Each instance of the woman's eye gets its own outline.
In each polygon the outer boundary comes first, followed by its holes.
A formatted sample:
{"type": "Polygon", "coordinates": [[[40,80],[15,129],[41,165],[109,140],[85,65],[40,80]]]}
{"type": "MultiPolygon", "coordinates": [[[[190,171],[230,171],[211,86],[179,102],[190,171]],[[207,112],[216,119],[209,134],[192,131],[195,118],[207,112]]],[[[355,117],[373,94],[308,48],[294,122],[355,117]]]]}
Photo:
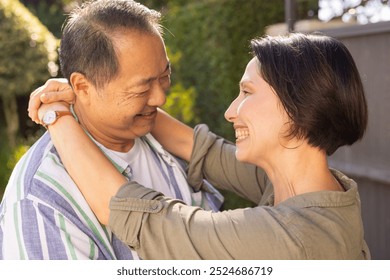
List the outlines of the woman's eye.
{"type": "Polygon", "coordinates": [[[244,90],[242,91],[244,95],[245,96],[246,96],[250,94],[250,92],[244,90]]]}

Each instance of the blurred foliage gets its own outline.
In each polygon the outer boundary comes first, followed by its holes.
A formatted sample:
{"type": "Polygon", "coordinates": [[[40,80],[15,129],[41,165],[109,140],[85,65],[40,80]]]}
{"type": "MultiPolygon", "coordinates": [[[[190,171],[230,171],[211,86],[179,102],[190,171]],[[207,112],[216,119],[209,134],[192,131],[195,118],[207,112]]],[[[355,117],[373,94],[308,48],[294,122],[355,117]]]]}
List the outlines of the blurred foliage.
{"type": "Polygon", "coordinates": [[[27,151],[32,143],[37,139],[37,136],[30,136],[28,140],[19,140],[20,143],[14,148],[10,148],[2,132],[4,130],[0,128],[0,201],[2,197],[9,178],[16,164],[20,159],[27,151]]]}
{"type": "Polygon", "coordinates": [[[224,112],[238,92],[238,83],[250,58],[249,50],[249,43],[252,38],[263,35],[266,26],[276,22],[284,21],[284,0],[266,1],[249,0],[245,1],[227,0],[201,0],[188,2],[185,6],[174,5],[170,1],[166,8],[163,24],[167,27],[165,37],[166,43],[173,53],[181,52],[181,59],[173,67],[174,72],[172,78],[173,84],[179,83],[185,88],[194,87],[197,94],[194,106],[194,114],[199,117],[199,121],[208,124],[216,133],[229,139],[233,139],[233,130],[230,124],[224,120],[224,112]]]}
{"type": "Polygon", "coordinates": [[[29,95],[34,88],[43,83],[49,78],[56,75],[58,70],[58,65],[56,65],[58,41],[38,19],[22,4],[16,0],[1,0],[0,3],[0,76],[0,97],[2,101],[4,115],[0,116],[6,120],[6,134],[10,147],[13,148],[16,142],[16,136],[19,130],[19,120],[17,96],[29,95]]]}
{"type": "Polygon", "coordinates": [[[28,95],[33,87],[44,82],[58,71],[58,67],[55,63],[57,56],[58,41],[37,18],[33,15],[17,0],[1,0],[0,5],[0,62],[0,86],[1,88],[0,97],[7,95],[28,95]]]}
{"type": "Polygon", "coordinates": [[[7,168],[8,170],[12,170],[19,160],[27,151],[30,147],[30,146],[24,144],[20,144],[22,145],[19,145],[14,149],[12,154],[10,158],[8,159],[7,164],[7,168]]]}
{"type": "Polygon", "coordinates": [[[61,38],[61,30],[62,26],[67,14],[73,6],[73,4],[82,1],[66,0],[47,0],[43,1],[39,0],[21,0],[22,3],[48,28],[50,32],[54,34],[57,38],[61,38]]]}
{"type": "Polygon", "coordinates": [[[175,6],[179,7],[183,7],[187,5],[192,2],[192,3],[197,1],[179,0],[141,0],[137,1],[139,2],[150,8],[157,10],[163,13],[165,13],[169,7],[175,7],[175,6]]]}
{"type": "Polygon", "coordinates": [[[10,157],[10,150],[8,146],[8,143],[4,134],[2,127],[0,125],[0,198],[1,198],[8,181],[8,180],[13,168],[9,169],[7,164],[10,157]]]}
{"type": "Polygon", "coordinates": [[[193,123],[191,122],[199,123],[199,118],[195,114],[194,105],[194,101],[196,98],[196,94],[194,86],[187,89],[185,89],[181,84],[177,83],[171,87],[170,92],[167,98],[166,104],[163,107],[164,110],[176,118],[185,123],[193,123]]]}
{"type": "MultiPolygon", "coordinates": [[[[168,94],[166,102],[163,108],[168,113],[184,123],[199,123],[199,118],[195,115],[195,111],[194,109],[196,97],[196,92],[194,87],[184,88],[180,82],[175,82],[177,83],[172,84],[168,94]]],[[[167,45],[167,54],[170,60],[171,66],[173,67],[178,64],[181,58],[181,52],[172,53],[169,47],[167,45]]]]}

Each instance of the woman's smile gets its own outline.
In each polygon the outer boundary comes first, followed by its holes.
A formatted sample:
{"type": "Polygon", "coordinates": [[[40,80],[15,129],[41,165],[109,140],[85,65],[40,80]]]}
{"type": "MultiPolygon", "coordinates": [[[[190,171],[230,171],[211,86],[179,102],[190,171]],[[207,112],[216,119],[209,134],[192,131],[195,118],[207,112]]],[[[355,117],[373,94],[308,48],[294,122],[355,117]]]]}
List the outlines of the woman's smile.
{"type": "Polygon", "coordinates": [[[249,137],[249,132],[248,128],[244,127],[235,127],[235,132],[236,142],[239,142],[244,140],[249,137]]]}

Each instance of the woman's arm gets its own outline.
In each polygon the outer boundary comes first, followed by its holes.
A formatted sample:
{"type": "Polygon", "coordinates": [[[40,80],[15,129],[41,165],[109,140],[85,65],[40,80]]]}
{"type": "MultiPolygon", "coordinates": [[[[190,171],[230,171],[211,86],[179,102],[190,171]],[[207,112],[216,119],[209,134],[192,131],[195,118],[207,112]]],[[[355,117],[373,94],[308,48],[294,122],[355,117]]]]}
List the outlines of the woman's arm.
{"type": "MultiPolygon", "coordinates": [[[[189,161],[191,155],[193,143],[193,129],[177,120],[159,108],[159,110],[154,128],[152,132],[153,135],[166,150],[184,160],[189,161]]],[[[69,104],[73,104],[76,97],[71,87],[66,79],[49,79],[45,84],[35,90],[31,93],[28,107],[29,117],[35,122],[39,124],[40,120],[38,117],[38,110],[42,103],[47,104],[55,102],[63,101],[69,104]]]]}
{"type": "Polygon", "coordinates": [[[294,254],[301,249],[298,242],[294,242],[295,234],[289,234],[289,230],[283,223],[279,223],[275,216],[284,216],[274,214],[272,208],[262,207],[239,209],[221,212],[205,211],[198,207],[187,206],[179,200],[168,198],[150,189],[145,188],[135,182],[128,182],[121,187],[116,196],[112,198],[110,205],[111,210],[109,224],[110,229],[118,238],[135,250],[144,259],[272,259],[279,258],[286,259],[300,257],[294,254]]]}
{"type": "Polygon", "coordinates": [[[193,147],[193,129],[176,119],[171,116],[159,108],[155,125],[151,133],[157,140],[166,150],[184,160],[189,161],[190,159],[193,147]]]}
{"type": "MultiPolygon", "coordinates": [[[[66,169],[79,188],[93,211],[101,223],[107,224],[109,215],[109,204],[110,198],[116,194],[120,186],[127,181],[115,168],[106,157],[87,135],[81,127],[73,117],[68,115],[61,117],[53,124],[48,127],[53,142],[57,150],[66,169]]],[[[49,110],[68,110],[66,106],[62,106],[57,103],[53,103],[49,105],[42,105],[39,111],[40,120],[45,111],[49,110]]]]}

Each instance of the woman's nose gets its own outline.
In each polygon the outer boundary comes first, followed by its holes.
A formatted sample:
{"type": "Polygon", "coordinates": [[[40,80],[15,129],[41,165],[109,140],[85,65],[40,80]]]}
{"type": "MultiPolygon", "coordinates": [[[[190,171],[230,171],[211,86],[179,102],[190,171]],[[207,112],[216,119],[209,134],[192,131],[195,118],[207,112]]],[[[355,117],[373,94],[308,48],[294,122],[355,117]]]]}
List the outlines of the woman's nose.
{"type": "Polygon", "coordinates": [[[236,99],[232,101],[232,102],[228,108],[225,112],[224,116],[227,121],[232,122],[233,122],[237,115],[237,110],[239,103],[239,97],[236,98],[236,99]]]}

